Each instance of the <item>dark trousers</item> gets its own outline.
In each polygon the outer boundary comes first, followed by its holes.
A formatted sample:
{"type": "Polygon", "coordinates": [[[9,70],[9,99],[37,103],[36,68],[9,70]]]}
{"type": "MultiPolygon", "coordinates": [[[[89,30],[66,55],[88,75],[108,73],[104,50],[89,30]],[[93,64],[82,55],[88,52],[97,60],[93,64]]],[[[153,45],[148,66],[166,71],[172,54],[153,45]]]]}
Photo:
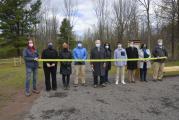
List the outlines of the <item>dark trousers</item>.
{"type": "Polygon", "coordinates": [[[148,63],[144,62],[143,68],[140,69],[140,77],[141,81],[146,81],[147,73],[147,64],[148,63]]]}
{"type": "Polygon", "coordinates": [[[105,70],[104,82],[108,82],[108,75],[109,71],[107,70],[105,70]]]}
{"type": "Polygon", "coordinates": [[[70,86],[69,85],[70,79],[70,75],[62,75],[62,79],[64,87],[70,86]]]}
{"type": "Polygon", "coordinates": [[[104,76],[98,76],[94,75],[94,85],[97,85],[98,83],[98,77],[100,77],[100,84],[101,86],[104,82],[104,76]]]}
{"type": "Polygon", "coordinates": [[[53,67],[49,68],[44,68],[45,80],[46,89],[47,91],[51,90],[51,87],[54,91],[55,90],[57,89],[57,85],[56,74],[57,68],[56,67],[53,67]],[[51,85],[50,77],[51,75],[52,83],[52,88],[51,85]]]}

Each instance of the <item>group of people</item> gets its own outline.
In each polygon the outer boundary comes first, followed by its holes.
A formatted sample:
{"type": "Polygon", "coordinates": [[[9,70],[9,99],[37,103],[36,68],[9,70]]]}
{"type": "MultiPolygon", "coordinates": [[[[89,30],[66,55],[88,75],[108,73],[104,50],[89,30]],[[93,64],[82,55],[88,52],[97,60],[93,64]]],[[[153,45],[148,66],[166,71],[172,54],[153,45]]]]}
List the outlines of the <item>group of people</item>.
{"type": "MultiPolygon", "coordinates": [[[[90,59],[112,59],[113,55],[114,59],[121,59],[113,63],[116,67],[116,71],[115,84],[119,84],[119,80],[121,84],[126,84],[125,79],[125,69],[127,65],[129,83],[135,83],[135,71],[140,67],[140,81],[147,81],[147,71],[151,66],[151,60],[137,60],[127,61],[127,59],[149,58],[152,57],[158,58],[159,57],[167,57],[168,55],[166,50],[163,44],[163,40],[159,38],[158,43],[151,53],[146,44],[142,44],[139,49],[136,48],[133,41],[130,40],[129,47],[123,49],[122,43],[118,42],[115,51],[114,49],[114,54],[112,55],[112,51],[110,47],[110,44],[106,42],[103,46],[100,40],[95,40],[95,47],[91,50],[90,55],[90,59]]],[[[86,62],[82,61],[88,59],[88,54],[87,50],[83,45],[81,41],[77,42],[77,47],[70,51],[68,43],[63,43],[62,50],[58,53],[54,48],[51,42],[48,43],[48,48],[42,51],[41,59],[68,59],[83,60],[74,62],[75,75],[74,83],[74,87],[78,87],[80,82],[82,86],[86,86],[85,73],[86,62]]],[[[37,78],[38,60],[39,56],[37,51],[34,46],[33,40],[29,39],[28,42],[28,46],[24,49],[23,54],[26,66],[26,72],[25,93],[26,97],[31,95],[30,86],[31,73],[33,73],[33,88],[32,92],[38,94],[39,92],[36,85],[37,78]]],[[[93,71],[94,84],[94,88],[99,87],[97,86],[105,87],[107,83],[111,83],[108,77],[108,74],[111,69],[111,62],[106,62],[104,61],[100,62],[96,61],[94,62],[90,62],[92,73],[93,71]],[[98,78],[100,80],[98,83],[98,78]]],[[[55,90],[57,89],[57,80],[56,76],[57,72],[57,62],[53,61],[48,62],[43,62],[43,68],[45,76],[46,91],[55,90]]],[[[70,88],[70,76],[72,73],[72,61],[60,61],[60,74],[62,74],[62,78],[64,89],[67,90],[70,88]]],[[[165,64],[165,59],[158,59],[153,61],[153,81],[162,81],[163,75],[163,71],[165,64]]]]}

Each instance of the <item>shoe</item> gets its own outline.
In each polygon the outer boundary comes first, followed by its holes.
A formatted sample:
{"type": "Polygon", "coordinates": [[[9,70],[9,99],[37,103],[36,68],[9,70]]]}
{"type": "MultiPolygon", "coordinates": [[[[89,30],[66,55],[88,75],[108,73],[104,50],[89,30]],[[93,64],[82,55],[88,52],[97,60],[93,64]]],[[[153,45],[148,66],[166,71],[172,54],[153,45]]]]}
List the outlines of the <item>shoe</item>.
{"type": "Polygon", "coordinates": [[[101,83],[101,87],[105,87],[107,86],[103,83],[102,85],[101,83]]]}
{"type": "Polygon", "coordinates": [[[35,89],[33,89],[32,92],[36,94],[39,94],[41,92],[35,89]]]}
{"type": "Polygon", "coordinates": [[[135,81],[130,82],[133,83],[135,83],[135,81]]]}
{"type": "Polygon", "coordinates": [[[97,88],[97,85],[94,85],[94,88],[97,88]]]}
{"type": "Polygon", "coordinates": [[[158,81],[163,81],[163,79],[158,79],[158,81]]]}
{"type": "Polygon", "coordinates": [[[31,96],[31,93],[29,92],[25,92],[25,96],[27,97],[31,96]]]}
{"type": "Polygon", "coordinates": [[[149,82],[146,80],[144,80],[144,82],[149,82]]]}
{"type": "Polygon", "coordinates": [[[155,79],[153,79],[153,82],[157,82],[157,80],[155,79]]]}
{"type": "Polygon", "coordinates": [[[88,85],[84,83],[81,83],[83,84],[81,85],[86,87],[88,85]]]}
{"type": "Polygon", "coordinates": [[[78,84],[74,84],[74,87],[78,87],[78,84]]]}
{"type": "Polygon", "coordinates": [[[120,82],[124,85],[127,84],[123,81],[124,82],[120,82]]]}
{"type": "Polygon", "coordinates": [[[118,81],[116,81],[115,84],[118,85],[118,81]]]}

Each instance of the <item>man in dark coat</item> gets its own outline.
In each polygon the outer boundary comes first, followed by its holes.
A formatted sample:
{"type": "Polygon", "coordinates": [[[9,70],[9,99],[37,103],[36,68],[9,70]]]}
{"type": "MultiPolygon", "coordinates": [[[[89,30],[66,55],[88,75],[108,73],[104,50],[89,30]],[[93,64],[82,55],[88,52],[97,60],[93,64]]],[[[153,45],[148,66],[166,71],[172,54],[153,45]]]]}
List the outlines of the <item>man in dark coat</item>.
{"type": "MultiPolygon", "coordinates": [[[[103,87],[105,87],[104,80],[105,71],[106,63],[104,62],[91,62],[91,66],[93,71],[94,81],[94,87],[96,88],[98,84],[98,77],[100,77],[100,85],[103,87]]],[[[91,54],[90,58],[93,59],[106,59],[106,54],[105,49],[101,46],[101,42],[100,40],[96,40],[95,43],[96,47],[91,50],[91,54]]]]}
{"type": "MultiPolygon", "coordinates": [[[[57,89],[56,75],[57,67],[57,62],[43,62],[43,67],[45,76],[45,80],[46,90],[49,91],[52,89],[55,90],[57,89]],[[52,82],[52,88],[51,86],[50,77],[51,74],[52,82]]],[[[56,50],[54,48],[53,50],[53,45],[50,41],[50,43],[48,43],[48,48],[44,50],[43,49],[42,55],[42,59],[56,59],[58,58],[58,54],[56,50]]]]}
{"type": "MultiPolygon", "coordinates": [[[[127,66],[129,78],[129,82],[135,83],[135,78],[134,80],[135,76],[135,71],[137,68],[137,61],[127,61],[127,66]]],[[[126,51],[128,59],[134,59],[139,58],[138,51],[139,50],[135,47],[134,46],[134,42],[132,41],[131,40],[130,45],[127,49],[126,47],[126,51]]]]}

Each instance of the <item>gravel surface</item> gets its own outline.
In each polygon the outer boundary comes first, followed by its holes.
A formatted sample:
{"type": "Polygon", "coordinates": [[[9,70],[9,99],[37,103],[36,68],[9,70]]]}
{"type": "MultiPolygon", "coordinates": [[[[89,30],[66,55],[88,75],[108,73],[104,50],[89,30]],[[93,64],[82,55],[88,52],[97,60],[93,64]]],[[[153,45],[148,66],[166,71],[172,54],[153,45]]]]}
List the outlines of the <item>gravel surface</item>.
{"type": "Polygon", "coordinates": [[[74,88],[72,84],[73,83],[74,75],[71,76],[71,88],[67,91],[62,89],[61,77],[58,73],[58,91],[52,91],[48,93],[44,90],[41,92],[41,96],[34,102],[34,104],[28,114],[26,115],[25,120],[179,120],[179,77],[174,77],[166,78],[161,82],[155,82],[151,81],[147,82],[142,82],[138,81],[134,84],[132,83],[124,85],[118,84],[120,85],[115,85],[113,76],[110,77],[112,84],[108,85],[104,88],[93,88],[92,83],[93,85],[93,80],[91,72],[87,70],[86,79],[88,83],[88,87],[81,86],[74,88]]]}

